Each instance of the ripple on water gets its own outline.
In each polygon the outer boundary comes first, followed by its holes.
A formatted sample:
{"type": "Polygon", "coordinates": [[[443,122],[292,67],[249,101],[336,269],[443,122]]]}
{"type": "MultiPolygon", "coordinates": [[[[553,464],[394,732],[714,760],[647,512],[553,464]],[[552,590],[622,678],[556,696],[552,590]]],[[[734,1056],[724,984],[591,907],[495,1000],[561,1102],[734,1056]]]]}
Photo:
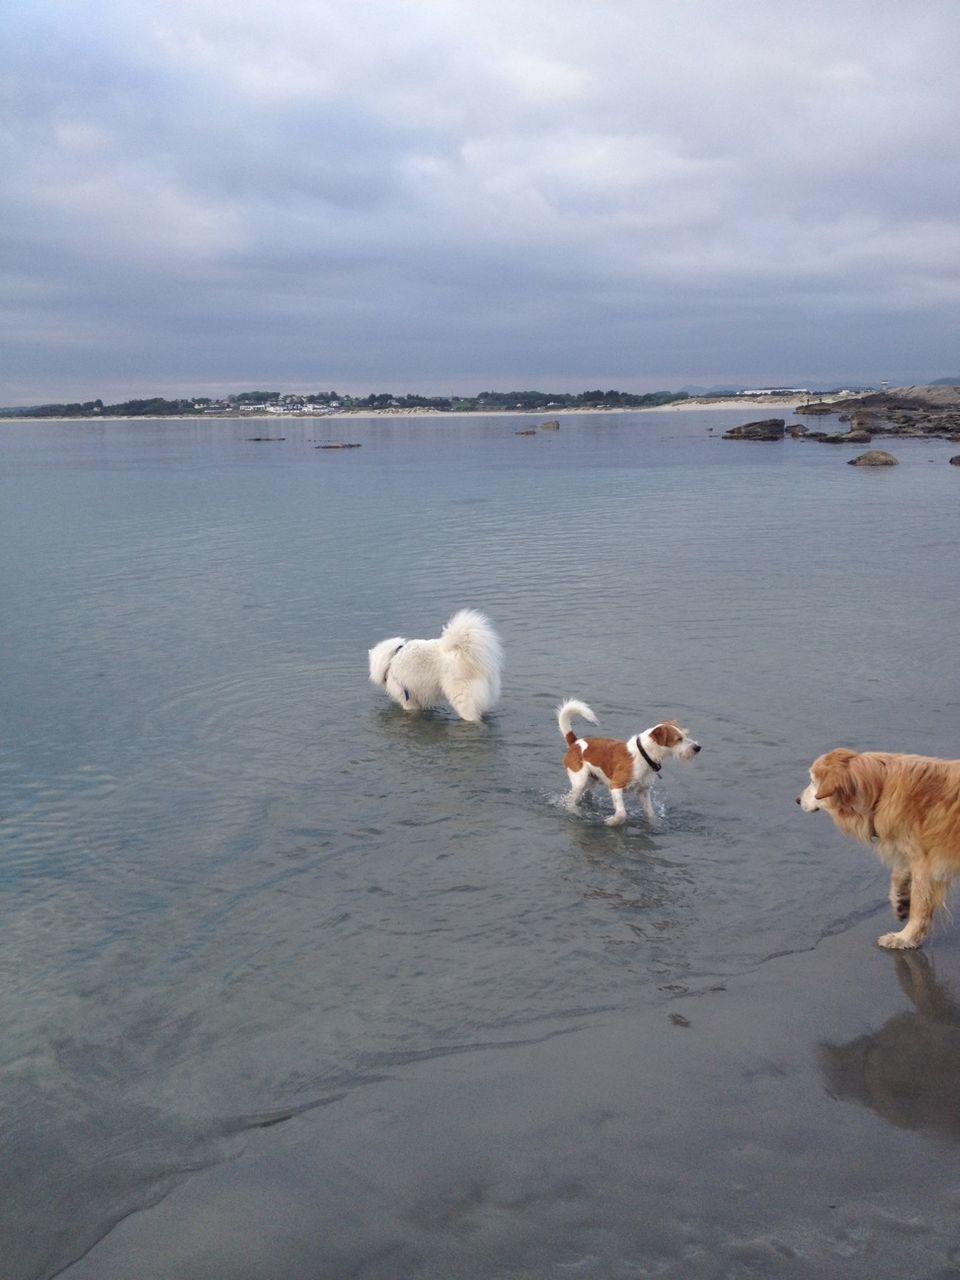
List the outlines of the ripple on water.
{"type": "Polygon", "coordinates": [[[3,1037],[8,1072],[0,1093],[11,1133],[32,1135],[5,1179],[16,1235],[41,1241],[62,1262],[61,1240],[92,1237],[189,1168],[232,1151],[237,1128],[320,1103],[407,1060],[549,1033],[603,1010],[648,1001],[815,939],[883,895],[876,867],[792,804],[808,762],[837,735],[878,745],[894,725],[900,746],[956,755],[942,693],[942,652],[958,616],[955,558],[929,554],[955,522],[955,490],[916,480],[908,458],[894,476],[860,476],[813,450],[705,454],[675,415],[660,422],[565,420],[561,438],[519,462],[511,425],[438,440],[436,423],[376,436],[344,467],[319,469],[305,453],[254,461],[246,444],[213,432],[190,441],[152,432],[148,462],[143,437],[118,425],[116,468],[83,466],[63,485],[57,452],[19,475],[8,517],[33,559],[7,567],[13,641],[2,657],[6,707],[22,738],[0,755],[3,1037]],[[365,649],[386,634],[432,635],[464,604],[487,610],[507,645],[504,700],[485,726],[464,725],[445,711],[410,718],[367,683],[365,649]],[[554,707],[565,695],[585,698],[614,737],[676,714],[705,746],[695,765],[667,767],[655,790],[656,824],[632,807],[625,830],[607,829],[605,793],[568,814],[554,707]],[[844,556],[817,555],[817,530],[843,528],[844,556]]]}

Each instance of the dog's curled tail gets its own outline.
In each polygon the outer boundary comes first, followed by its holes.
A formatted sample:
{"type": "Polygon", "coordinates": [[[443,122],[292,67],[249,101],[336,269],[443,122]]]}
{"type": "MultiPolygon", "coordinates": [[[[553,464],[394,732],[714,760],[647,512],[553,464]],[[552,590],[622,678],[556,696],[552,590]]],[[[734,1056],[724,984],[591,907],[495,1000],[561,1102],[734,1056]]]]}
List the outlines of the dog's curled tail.
{"type": "Polygon", "coordinates": [[[458,657],[465,671],[497,683],[502,663],[502,648],[500,639],[487,618],[481,612],[471,609],[462,609],[453,615],[442,629],[440,640],[442,650],[458,657]]]}
{"type": "Polygon", "coordinates": [[[557,714],[560,731],[569,746],[577,739],[571,728],[571,721],[574,716],[578,716],[587,720],[594,724],[598,723],[595,715],[587,704],[578,700],[567,700],[557,708],[557,714]]]}

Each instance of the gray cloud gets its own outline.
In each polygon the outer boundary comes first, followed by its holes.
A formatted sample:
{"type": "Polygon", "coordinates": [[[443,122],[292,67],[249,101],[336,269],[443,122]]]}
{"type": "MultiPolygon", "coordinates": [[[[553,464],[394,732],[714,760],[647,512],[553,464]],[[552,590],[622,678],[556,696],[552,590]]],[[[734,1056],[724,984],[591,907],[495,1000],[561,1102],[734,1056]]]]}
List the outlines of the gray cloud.
{"type": "Polygon", "coordinates": [[[932,2],[913,12],[885,0],[817,0],[792,14],[745,0],[720,6],[647,0],[525,0],[285,1],[274,8],[239,0],[226,11],[212,0],[103,5],[27,1],[6,22],[1,156],[0,322],[5,334],[0,401],[275,385],[470,391],[511,380],[578,388],[587,380],[643,389],[694,380],[787,381],[885,377],[904,382],[956,372],[955,335],[960,308],[956,66],[960,17],[953,4],[932,2]]]}

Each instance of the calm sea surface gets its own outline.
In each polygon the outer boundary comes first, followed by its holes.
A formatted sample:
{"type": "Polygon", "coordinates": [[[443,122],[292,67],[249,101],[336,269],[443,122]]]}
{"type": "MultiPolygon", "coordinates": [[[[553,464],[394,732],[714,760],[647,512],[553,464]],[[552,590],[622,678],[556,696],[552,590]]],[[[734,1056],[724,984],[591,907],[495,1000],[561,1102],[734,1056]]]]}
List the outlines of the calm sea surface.
{"type": "Polygon", "coordinates": [[[945,442],[896,441],[900,467],[868,471],[843,465],[857,451],[792,441],[771,445],[722,442],[720,432],[751,414],[665,412],[562,417],[560,431],[517,437],[525,418],[6,424],[0,427],[0,1114],[0,1228],[9,1280],[53,1275],[133,1210],[155,1201],[191,1171],[238,1155],[244,1132],[341,1097],[405,1063],[475,1046],[544,1038],[572,1021],[637,1008],[813,945],[874,909],[885,890],[876,865],[793,804],[814,755],[836,744],[960,755],[955,646],[960,627],[960,477],[945,442]],[[463,605],[487,611],[505,641],[504,700],[485,726],[463,725],[446,712],[409,718],[367,682],[366,649],[385,635],[431,636],[463,605]],[[625,829],[606,829],[604,796],[568,815],[554,706],[571,695],[590,702],[605,732],[621,738],[673,714],[704,746],[695,764],[664,767],[653,830],[634,804],[625,829]],[[318,451],[327,439],[359,440],[361,450],[318,451]]]}

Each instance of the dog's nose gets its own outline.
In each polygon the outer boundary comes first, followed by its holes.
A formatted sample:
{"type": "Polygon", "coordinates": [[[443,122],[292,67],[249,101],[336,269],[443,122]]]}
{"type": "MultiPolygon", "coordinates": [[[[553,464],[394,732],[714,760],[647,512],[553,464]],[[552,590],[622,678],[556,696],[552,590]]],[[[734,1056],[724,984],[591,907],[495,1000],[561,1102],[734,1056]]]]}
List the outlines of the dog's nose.
{"type": "Polygon", "coordinates": [[[797,795],[796,800],[796,802],[799,806],[801,803],[801,797],[797,795]]]}
{"type": "Polygon", "coordinates": [[[696,742],[693,746],[693,751],[695,754],[701,752],[701,745],[696,742]]]}

